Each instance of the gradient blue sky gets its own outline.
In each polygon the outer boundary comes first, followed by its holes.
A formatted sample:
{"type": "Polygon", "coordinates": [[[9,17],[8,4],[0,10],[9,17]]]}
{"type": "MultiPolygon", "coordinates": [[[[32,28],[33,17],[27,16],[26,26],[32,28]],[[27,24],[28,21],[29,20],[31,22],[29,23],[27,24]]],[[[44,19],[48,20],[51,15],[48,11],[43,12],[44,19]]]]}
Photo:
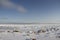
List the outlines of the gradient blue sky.
{"type": "Polygon", "coordinates": [[[22,9],[20,9],[20,11],[19,10],[16,10],[16,8],[14,8],[14,6],[12,8],[10,7],[8,8],[7,6],[2,6],[2,4],[0,5],[0,23],[60,23],[60,0],[10,0],[9,2],[11,2],[14,3],[16,6],[22,6],[22,9]],[[24,10],[22,10],[23,8],[25,8],[24,10]],[[21,12],[22,11],[22,12],[21,12]],[[26,11],[26,12],[25,12],[26,11]]]}

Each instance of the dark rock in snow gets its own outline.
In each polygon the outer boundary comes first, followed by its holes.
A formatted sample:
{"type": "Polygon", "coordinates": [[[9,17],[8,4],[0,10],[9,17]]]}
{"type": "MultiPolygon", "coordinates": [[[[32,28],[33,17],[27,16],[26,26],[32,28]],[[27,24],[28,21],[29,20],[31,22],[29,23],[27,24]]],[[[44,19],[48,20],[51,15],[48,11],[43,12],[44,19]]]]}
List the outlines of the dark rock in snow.
{"type": "Polygon", "coordinates": [[[35,40],[37,39],[33,39],[31,40],[35,40]]]}

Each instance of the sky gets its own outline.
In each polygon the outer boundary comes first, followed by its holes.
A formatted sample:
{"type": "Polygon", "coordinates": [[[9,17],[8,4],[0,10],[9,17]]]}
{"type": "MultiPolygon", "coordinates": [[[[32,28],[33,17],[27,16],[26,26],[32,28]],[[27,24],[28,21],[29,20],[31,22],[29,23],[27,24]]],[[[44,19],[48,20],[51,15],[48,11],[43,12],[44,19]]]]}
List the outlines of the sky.
{"type": "Polygon", "coordinates": [[[0,0],[0,23],[60,23],[60,0],[0,0]]]}

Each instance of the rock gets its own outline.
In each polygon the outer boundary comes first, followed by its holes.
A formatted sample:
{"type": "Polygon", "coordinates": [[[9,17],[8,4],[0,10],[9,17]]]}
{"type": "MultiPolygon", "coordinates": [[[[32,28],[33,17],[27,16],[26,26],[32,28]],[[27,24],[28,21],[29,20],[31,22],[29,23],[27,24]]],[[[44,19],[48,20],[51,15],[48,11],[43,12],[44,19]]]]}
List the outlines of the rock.
{"type": "Polygon", "coordinates": [[[37,39],[33,39],[31,40],[35,40],[37,39]]]}
{"type": "Polygon", "coordinates": [[[42,30],[38,30],[37,33],[40,33],[41,31],[42,30]]]}
{"type": "Polygon", "coordinates": [[[60,38],[60,36],[57,36],[57,38],[60,38]]]}
{"type": "Polygon", "coordinates": [[[16,30],[15,30],[12,32],[20,32],[16,30]]]}

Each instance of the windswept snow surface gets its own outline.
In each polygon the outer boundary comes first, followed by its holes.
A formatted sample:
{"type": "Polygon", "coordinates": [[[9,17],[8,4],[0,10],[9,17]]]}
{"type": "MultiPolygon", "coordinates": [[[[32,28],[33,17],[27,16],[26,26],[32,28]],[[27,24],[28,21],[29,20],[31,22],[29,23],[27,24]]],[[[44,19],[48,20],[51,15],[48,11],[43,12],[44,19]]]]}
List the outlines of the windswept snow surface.
{"type": "Polygon", "coordinates": [[[34,39],[39,40],[60,40],[60,24],[0,24],[0,40],[30,40],[34,39]]]}

